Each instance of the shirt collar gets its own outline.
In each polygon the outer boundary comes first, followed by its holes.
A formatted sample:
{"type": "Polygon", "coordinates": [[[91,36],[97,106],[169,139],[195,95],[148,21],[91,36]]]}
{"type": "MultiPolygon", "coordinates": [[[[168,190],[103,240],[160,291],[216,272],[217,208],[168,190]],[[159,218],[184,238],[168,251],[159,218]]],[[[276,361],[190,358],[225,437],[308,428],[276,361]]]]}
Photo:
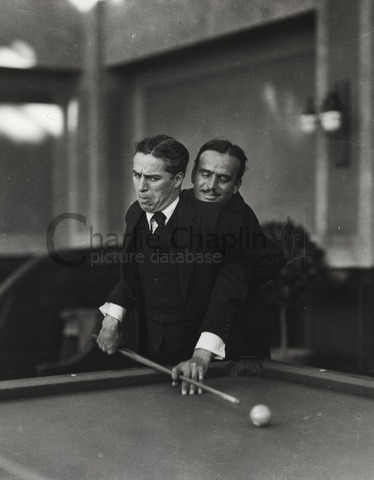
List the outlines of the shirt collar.
{"type": "MultiPolygon", "coordinates": [[[[165,216],[166,217],[165,224],[166,225],[173,213],[179,201],[179,195],[175,200],[164,209],[163,208],[162,212],[165,216]]],[[[146,212],[147,221],[150,228],[151,228],[151,220],[154,213],[146,212]]]]}

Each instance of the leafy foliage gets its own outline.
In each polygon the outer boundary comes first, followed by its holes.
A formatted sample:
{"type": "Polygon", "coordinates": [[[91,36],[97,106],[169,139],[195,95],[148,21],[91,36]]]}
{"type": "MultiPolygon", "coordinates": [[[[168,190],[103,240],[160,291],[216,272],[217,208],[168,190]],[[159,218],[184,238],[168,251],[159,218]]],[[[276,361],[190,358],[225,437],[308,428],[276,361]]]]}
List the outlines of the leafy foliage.
{"type": "MultiPolygon", "coordinates": [[[[301,304],[311,296],[313,287],[324,279],[325,275],[325,252],[311,238],[309,233],[300,225],[293,225],[296,235],[294,239],[292,255],[287,264],[278,275],[264,286],[261,291],[266,301],[281,307],[293,307],[301,304]]],[[[262,226],[263,233],[277,243],[279,256],[286,257],[282,236],[282,232],[283,226],[276,222],[268,222],[262,226]]]]}

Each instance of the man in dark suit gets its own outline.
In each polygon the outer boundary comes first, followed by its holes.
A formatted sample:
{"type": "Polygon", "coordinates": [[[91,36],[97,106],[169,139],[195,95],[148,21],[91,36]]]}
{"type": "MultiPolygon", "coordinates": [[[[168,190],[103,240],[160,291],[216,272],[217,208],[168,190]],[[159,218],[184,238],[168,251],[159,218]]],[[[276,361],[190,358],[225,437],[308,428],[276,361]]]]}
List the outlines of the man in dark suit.
{"type": "MultiPolygon", "coordinates": [[[[255,254],[248,244],[239,242],[243,232],[243,223],[239,217],[213,202],[202,202],[196,199],[190,190],[181,194],[181,187],[188,159],[188,152],[180,143],[169,137],[161,135],[139,142],[134,159],[134,184],[139,200],[131,206],[126,216],[127,227],[121,280],[102,310],[105,316],[98,341],[99,346],[108,353],[114,353],[121,342],[120,331],[123,326],[125,342],[128,346],[162,363],[185,361],[177,367],[192,377],[202,379],[212,357],[225,358],[225,343],[229,338],[232,323],[235,313],[248,296],[250,281],[254,276],[255,254]]],[[[247,225],[245,230],[246,238],[252,240],[256,230],[247,225]]],[[[182,393],[187,393],[186,386],[182,387],[182,393]]]]}
{"type": "MultiPolygon", "coordinates": [[[[225,139],[214,139],[205,143],[200,149],[195,160],[191,178],[195,198],[201,201],[218,204],[225,207],[223,211],[238,217],[251,234],[252,243],[251,247],[255,266],[254,272],[251,276],[248,292],[245,302],[240,305],[230,325],[230,332],[226,339],[226,359],[236,359],[236,368],[248,371],[261,368],[259,360],[270,357],[270,347],[268,339],[267,325],[261,313],[262,305],[260,299],[256,294],[258,289],[277,274],[286,263],[276,244],[262,234],[259,222],[253,210],[245,202],[239,191],[244,173],[247,167],[247,158],[244,151],[238,146],[225,139]]],[[[176,380],[179,373],[195,378],[188,362],[182,362],[173,369],[173,375],[176,380]]]]}
{"type": "Polygon", "coordinates": [[[282,257],[282,252],[278,255],[277,246],[272,243],[270,239],[264,237],[257,217],[251,207],[247,205],[239,192],[243,176],[247,168],[247,158],[244,151],[238,146],[225,139],[214,139],[205,143],[200,149],[196,157],[191,177],[195,197],[201,201],[223,205],[233,214],[239,217],[245,225],[251,229],[255,234],[253,238],[256,257],[256,273],[251,285],[258,288],[275,276],[286,263],[282,257]]]}

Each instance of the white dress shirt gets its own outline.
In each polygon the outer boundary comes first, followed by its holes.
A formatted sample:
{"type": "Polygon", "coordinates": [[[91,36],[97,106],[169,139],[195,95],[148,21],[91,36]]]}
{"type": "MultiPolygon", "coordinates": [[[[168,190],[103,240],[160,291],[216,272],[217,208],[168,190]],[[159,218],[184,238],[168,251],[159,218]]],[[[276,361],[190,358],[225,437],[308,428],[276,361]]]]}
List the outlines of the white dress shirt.
{"type": "MultiPolygon", "coordinates": [[[[215,359],[225,359],[225,344],[221,338],[215,334],[210,332],[202,332],[196,345],[195,349],[199,348],[207,350],[211,352],[215,355],[215,359]]],[[[99,309],[103,315],[107,314],[122,322],[125,317],[126,311],[123,307],[109,302],[107,302],[103,305],[99,309]]],[[[179,195],[175,200],[164,209],[162,211],[166,218],[165,221],[165,225],[166,225],[173,213],[179,201],[179,195]]],[[[153,233],[157,227],[157,223],[153,218],[153,213],[146,212],[146,216],[149,227],[152,232],[153,233]]]]}

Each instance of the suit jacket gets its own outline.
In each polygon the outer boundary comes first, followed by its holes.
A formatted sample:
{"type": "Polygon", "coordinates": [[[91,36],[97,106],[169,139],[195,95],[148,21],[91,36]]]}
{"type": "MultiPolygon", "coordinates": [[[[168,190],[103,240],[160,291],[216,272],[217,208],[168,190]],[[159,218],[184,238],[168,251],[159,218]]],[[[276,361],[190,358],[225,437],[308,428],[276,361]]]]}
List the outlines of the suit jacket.
{"type": "Polygon", "coordinates": [[[241,195],[238,191],[227,204],[229,211],[237,215],[245,226],[249,226],[253,234],[253,238],[252,247],[255,260],[255,271],[253,276],[250,281],[250,292],[256,291],[280,272],[283,267],[287,264],[287,260],[285,259],[283,250],[274,242],[263,234],[258,220],[254,212],[250,206],[246,203],[241,195]]]}
{"type": "MultiPolygon", "coordinates": [[[[238,239],[242,233],[243,223],[238,215],[223,206],[195,200],[192,190],[181,192],[178,208],[177,228],[174,233],[179,253],[196,255],[219,255],[222,262],[184,262],[178,264],[181,290],[185,306],[191,320],[195,324],[197,337],[201,331],[213,332],[227,342],[236,311],[244,305],[248,295],[250,281],[255,274],[255,252],[239,242],[232,246],[232,239],[238,239]],[[197,242],[189,242],[190,237],[200,234],[203,239],[203,245],[198,248],[197,242]]],[[[126,215],[126,230],[124,246],[124,259],[121,269],[121,280],[110,296],[108,300],[125,308],[128,312],[124,321],[125,339],[127,346],[136,350],[142,349],[146,322],[143,295],[138,274],[136,263],[128,260],[132,253],[137,252],[134,243],[136,230],[145,214],[137,201],[129,209],[126,215]]],[[[246,233],[258,230],[256,224],[246,226],[246,233]]]]}
{"type": "Polygon", "coordinates": [[[255,271],[249,283],[248,295],[243,305],[236,312],[226,344],[226,358],[233,358],[245,356],[265,358],[270,358],[269,329],[268,320],[269,314],[264,301],[258,290],[267,282],[279,273],[282,268],[287,264],[282,248],[271,240],[263,235],[257,218],[251,207],[246,204],[238,191],[227,205],[228,209],[236,213],[244,224],[252,226],[254,233],[253,245],[255,260],[255,271]]]}

